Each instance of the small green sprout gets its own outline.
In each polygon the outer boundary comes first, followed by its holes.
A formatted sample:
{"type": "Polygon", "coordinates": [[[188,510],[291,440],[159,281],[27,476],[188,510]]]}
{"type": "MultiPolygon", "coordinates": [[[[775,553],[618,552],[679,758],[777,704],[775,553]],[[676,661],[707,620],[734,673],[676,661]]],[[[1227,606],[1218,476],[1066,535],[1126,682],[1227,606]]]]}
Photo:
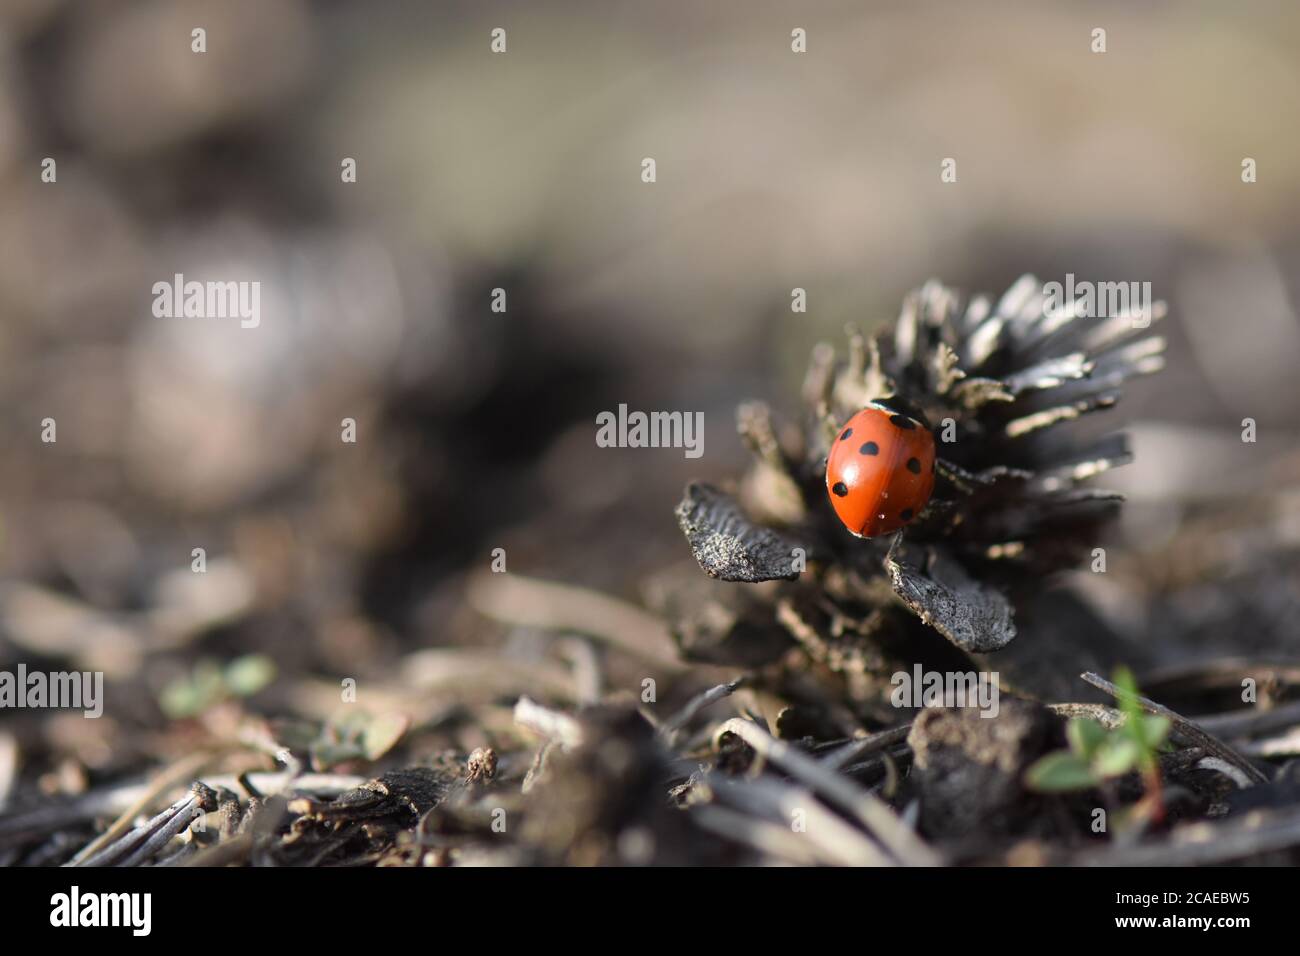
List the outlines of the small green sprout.
{"type": "Polygon", "coordinates": [[[1138,701],[1138,693],[1132,674],[1125,668],[1119,668],[1114,682],[1120,691],[1118,703],[1125,719],[1121,725],[1110,730],[1090,718],[1073,718],[1067,726],[1068,749],[1047,754],[1027,769],[1025,780],[1029,787],[1040,792],[1068,792],[1098,787],[1109,781],[1136,771],[1142,775],[1148,798],[1159,806],[1161,788],[1158,753],[1165,748],[1170,726],[1169,718],[1145,713],[1138,701]]]}
{"type": "Polygon", "coordinates": [[[348,761],[359,760],[373,762],[379,759],[399,742],[411,725],[411,720],[407,715],[389,713],[373,714],[356,710],[331,719],[323,725],[315,739],[308,744],[313,769],[323,772],[348,761]]]}
{"type": "Polygon", "coordinates": [[[226,700],[251,696],[271,683],[275,676],[275,665],[268,657],[258,654],[251,654],[234,659],[224,665],[208,657],[197,662],[189,674],[168,684],[161,693],[159,702],[165,714],[172,719],[181,719],[195,716],[226,700]]]}

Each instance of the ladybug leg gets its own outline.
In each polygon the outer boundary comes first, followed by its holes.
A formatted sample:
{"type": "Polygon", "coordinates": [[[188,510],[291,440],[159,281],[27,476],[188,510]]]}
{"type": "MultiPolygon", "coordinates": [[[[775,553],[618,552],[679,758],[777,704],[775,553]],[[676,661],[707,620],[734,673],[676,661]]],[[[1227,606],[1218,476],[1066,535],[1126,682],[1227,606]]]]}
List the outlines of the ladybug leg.
{"type": "Polygon", "coordinates": [[[905,565],[928,576],[934,566],[936,554],[934,549],[923,544],[909,544],[905,537],[906,527],[893,534],[892,539],[884,560],[887,573],[891,565],[905,565]]]}
{"type": "Polygon", "coordinates": [[[936,472],[964,494],[968,495],[973,494],[977,487],[983,484],[979,477],[955,464],[936,456],[935,463],[936,472]]]}
{"type": "Polygon", "coordinates": [[[956,509],[956,502],[949,500],[940,500],[932,497],[925,507],[921,510],[909,527],[913,527],[919,524],[927,523],[933,519],[946,517],[956,509]]]}

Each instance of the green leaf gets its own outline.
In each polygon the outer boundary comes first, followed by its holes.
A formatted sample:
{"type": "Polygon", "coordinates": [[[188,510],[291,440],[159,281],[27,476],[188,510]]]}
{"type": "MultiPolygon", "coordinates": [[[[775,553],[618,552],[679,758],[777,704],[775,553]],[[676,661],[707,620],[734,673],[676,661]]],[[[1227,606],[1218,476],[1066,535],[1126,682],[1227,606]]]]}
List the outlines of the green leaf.
{"type": "Polygon", "coordinates": [[[1142,759],[1144,751],[1137,741],[1128,736],[1111,735],[1093,756],[1092,765],[1098,774],[1108,778],[1125,774],[1136,768],[1142,759]]]}
{"type": "Polygon", "coordinates": [[[202,710],[202,702],[193,685],[188,681],[183,680],[170,683],[162,691],[159,698],[159,704],[164,713],[171,719],[180,719],[192,716],[202,710]]]}
{"type": "Polygon", "coordinates": [[[1070,747],[1073,752],[1086,760],[1092,757],[1096,750],[1107,738],[1106,728],[1098,722],[1089,718],[1073,718],[1067,725],[1066,732],[1070,747]]]}
{"type": "Polygon", "coordinates": [[[1113,676],[1113,681],[1118,691],[1118,702],[1120,709],[1126,716],[1125,728],[1131,730],[1133,721],[1142,717],[1145,713],[1137,699],[1139,695],[1136,683],[1132,673],[1127,667],[1118,667],[1113,676]]]}
{"type": "Polygon", "coordinates": [[[168,717],[174,719],[188,718],[203,712],[224,698],[224,684],[219,666],[211,659],[201,659],[193,668],[189,675],[171,682],[162,690],[159,700],[160,706],[168,717]]]}
{"type": "Polygon", "coordinates": [[[384,714],[374,718],[365,729],[362,735],[362,742],[366,758],[372,761],[377,760],[397,744],[410,726],[411,722],[410,718],[401,714],[384,714]]]}
{"type": "Polygon", "coordinates": [[[1087,761],[1071,751],[1058,751],[1045,755],[1029,767],[1024,776],[1027,787],[1040,792],[1059,792],[1086,789],[1097,785],[1101,781],[1087,761]]]}
{"type": "Polygon", "coordinates": [[[1164,742],[1171,728],[1171,720],[1163,715],[1150,715],[1141,720],[1141,733],[1143,742],[1148,748],[1155,749],[1160,747],[1164,742]]]}
{"type": "Polygon", "coordinates": [[[359,759],[363,756],[357,748],[351,744],[341,745],[321,742],[315,745],[310,752],[313,769],[319,772],[327,771],[332,768],[346,762],[359,759]]]}
{"type": "Polygon", "coordinates": [[[410,727],[411,719],[406,715],[389,713],[374,715],[361,710],[352,709],[325,722],[309,748],[313,769],[325,771],[345,762],[359,760],[376,761],[394,747],[410,727]]]}
{"type": "Polygon", "coordinates": [[[265,655],[257,654],[249,654],[238,658],[228,664],[224,673],[225,684],[231,694],[241,697],[251,696],[268,685],[274,680],[276,671],[274,663],[265,655]]]}

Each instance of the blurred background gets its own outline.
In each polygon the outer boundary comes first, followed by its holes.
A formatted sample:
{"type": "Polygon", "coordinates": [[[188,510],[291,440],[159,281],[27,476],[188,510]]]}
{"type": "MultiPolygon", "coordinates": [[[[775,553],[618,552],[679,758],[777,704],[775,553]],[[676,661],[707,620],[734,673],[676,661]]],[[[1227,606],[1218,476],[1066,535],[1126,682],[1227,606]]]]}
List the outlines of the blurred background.
{"type": "MultiPolygon", "coordinates": [[[[997,295],[1025,271],[1048,280],[1145,281],[1170,305],[1168,369],[1130,385],[1121,407],[1085,427],[1132,429],[1137,459],[1106,482],[1131,496],[1114,536],[1110,573],[1066,582],[1155,665],[1209,653],[1295,653],[1300,535],[1300,326],[1295,311],[1300,234],[1300,7],[1282,3],[827,3],[433,2],[0,0],[0,666],[106,671],[105,718],[4,713],[9,787],[20,773],[63,791],[189,745],[162,717],[194,717],[227,692],[213,673],[239,659],[261,712],[328,716],[342,675],[377,688],[430,735],[450,725],[460,695],[534,692],[558,651],[537,630],[494,622],[466,599],[466,582],[504,548],[510,571],[640,601],[656,573],[690,559],[671,513],[688,478],[724,481],[746,461],[733,422],[737,402],[761,397],[791,415],[811,345],[893,319],[904,293],[929,278],[997,295]],[[595,415],[624,401],[632,408],[705,412],[705,454],[595,447],[595,415]],[[261,281],[261,323],[154,318],[152,283],[185,277],[261,281]],[[491,647],[534,669],[513,678],[437,651],[491,647]],[[791,288],[807,289],[808,313],[790,312],[791,288]],[[957,183],[939,182],[943,158],[957,159],[957,183]],[[357,420],[357,444],[340,442],[342,418],[357,420]],[[207,30],[207,53],[190,52],[192,28],[207,30]],[[195,547],[207,550],[207,575],[190,572],[195,547]],[[807,54],[791,53],[793,28],[807,30],[807,54]],[[642,158],[657,160],[657,183],[641,182],[642,158]],[[39,441],[44,418],[57,421],[57,443],[39,441]],[[1243,158],[1257,161],[1258,183],[1242,183],[1243,158]],[[495,27],[506,29],[507,53],[489,50],[495,27]],[[57,160],[57,182],[41,182],[43,158],[57,160]],[[340,181],[343,158],[356,159],[357,182],[340,181]],[[1258,442],[1240,440],[1245,417],[1257,421],[1258,442]],[[507,312],[489,308],[496,287],[507,290],[507,312]],[[1096,27],[1106,29],[1106,53],[1090,51],[1096,27]]],[[[492,732],[477,724],[453,739],[468,748],[492,732]]]]}

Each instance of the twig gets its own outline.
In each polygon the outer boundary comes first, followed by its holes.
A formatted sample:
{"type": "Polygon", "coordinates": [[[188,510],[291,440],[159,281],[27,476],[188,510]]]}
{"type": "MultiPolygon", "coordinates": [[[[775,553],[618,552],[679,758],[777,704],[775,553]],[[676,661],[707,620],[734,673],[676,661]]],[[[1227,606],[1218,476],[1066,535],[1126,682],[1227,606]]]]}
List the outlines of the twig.
{"type": "Polygon", "coordinates": [[[702,710],[731,695],[743,683],[743,677],[738,677],[727,683],[717,685],[693,697],[683,708],[660,727],[660,731],[670,743],[675,742],[680,731],[702,710]]]}
{"type": "Polygon", "coordinates": [[[1264,759],[1294,756],[1300,753],[1300,727],[1295,727],[1283,735],[1250,742],[1244,747],[1247,753],[1264,759]]]}
{"type": "Polygon", "coordinates": [[[825,806],[809,788],[766,777],[739,784],[717,774],[707,774],[703,782],[717,798],[753,816],[772,818],[812,843],[825,861],[835,865],[889,867],[897,865],[895,860],[881,849],[871,838],[825,806]],[[802,829],[795,832],[794,823],[801,818],[802,829]]]}
{"type": "Polygon", "coordinates": [[[517,723],[544,738],[555,742],[566,749],[572,749],[581,745],[585,736],[580,722],[568,714],[544,707],[525,696],[520,698],[516,704],[513,717],[517,723]]]}
{"type": "Polygon", "coordinates": [[[603,678],[600,658],[590,640],[580,637],[570,637],[558,642],[559,650],[573,667],[573,681],[578,704],[593,704],[600,700],[602,694],[603,678]]]}
{"type": "Polygon", "coordinates": [[[187,867],[219,867],[246,860],[250,855],[254,842],[253,833],[242,833],[227,838],[215,845],[198,851],[180,865],[187,867]]]}
{"type": "Polygon", "coordinates": [[[811,788],[815,792],[821,793],[849,812],[888,850],[906,865],[942,865],[942,858],[902,822],[886,803],[815,759],[799,751],[786,742],[773,737],[755,723],[734,717],[722,725],[718,734],[734,733],[761,756],[811,788]]]}
{"type": "Polygon", "coordinates": [[[200,783],[195,783],[188,794],[145,823],[113,841],[101,850],[76,863],[65,864],[71,866],[134,866],[146,860],[163,847],[175,836],[192,823],[195,811],[213,809],[216,805],[215,792],[200,783]]]}
{"type": "Polygon", "coordinates": [[[548,760],[551,752],[557,745],[555,741],[548,739],[537,752],[531,765],[525,775],[521,785],[521,792],[525,794],[529,793],[546,771],[548,760]]]}
{"type": "Polygon", "coordinates": [[[815,852],[815,845],[786,826],[758,819],[746,814],[717,805],[701,805],[690,810],[692,820],[700,827],[726,839],[746,845],[763,854],[797,865],[816,865],[827,862],[824,857],[815,852]]]}
{"type": "Polygon", "coordinates": [[[1078,718],[1091,719],[1099,723],[1107,729],[1114,729],[1123,725],[1125,721],[1125,717],[1122,711],[1106,705],[1087,703],[1067,702],[1047,705],[1055,713],[1067,719],[1078,718]]]}
{"type": "MultiPolygon", "coordinates": [[[[315,773],[303,773],[296,776],[288,772],[266,771],[246,774],[246,779],[256,787],[258,795],[270,796],[290,788],[295,792],[314,794],[325,796],[340,794],[363,785],[368,780],[364,776],[349,774],[315,773]]],[[[203,782],[214,789],[233,789],[241,784],[239,778],[229,775],[206,778],[203,782]]]]}
{"type": "Polygon", "coordinates": [[[166,768],[147,784],[144,791],[131,805],[126,808],[108,828],[74,856],[67,866],[85,866],[85,861],[130,830],[133,821],[164,793],[185,782],[192,780],[213,757],[211,753],[195,753],[182,758],[166,768]]]}
{"type": "Polygon", "coordinates": [[[883,731],[848,743],[821,758],[821,764],[831,770],[840,770],[850,763],[867,754],[894,746],[905,742],[912,726],[910,722],[902,726],[883,731]]]}
{"type": "MultiPolygon", "coordinates": [[[[1245,758],[1229,746],[1208,733],[1196,724],[1166,707],[1139,695],[1133,697],[1141,708],[1149,713],[1168,718],[1177,732],[1185,739],[1241,770],[1252,784],[1267,782],[1267,777],[1245,758]]],[[[1128,696],[1120,688],[1091,671],[1080,675],[1086,682],[1120,700],[1128,696]]]]}
{"type": "Polygon", "coordinates": [[[124,867],[137,866],[148,860],[165,847],[172,839],[190,826],[193,822],[196,815],[203,813],[215,806],[215,795],[208,791],[204,793],[196,790],[186,805],[149,836],[140,847],[116,865],[124,867]]]}
{"type": "Polygon", "coordinates": [[[1201,770],[1216,771],[1228,777],[1240,788],[1246,788],[1251,786],[1251,782],[1241,770],[1218,757],[1212,756],[1205,756],[1194,765],[1196,769],[1201,770]]]}
{"type": "Polygon", "coordinates": [[[1269,709],[1253,708],[1246,710],[1237,710],[1198,718],[1198,724],[1219,736],[1235,738],[1246,737],[1287,729],[1300,724],[1300,700],[1269,709]]]}
{"type": "Polygon", "coordinates": [[[1142,686],[1149,691],[1157,687],[1164,690],[1185,689],[1205,690],[1209,689],[1240,690],[1243,675],[1252,677],[1261,684],[1268,680],[1291,685],[1300,684],[1300,665],[1293,661],[1228,657],[1214,660],[1170,667],[1144,673],[1142,686]]]}
{"type": "Polygon", "coordinates": [[[1094,866],[1198,866],[1218,864],[1264,852],[1285,850],[1300,844],[1300,812],[1284,816],[1256,811],[1237,822],[1217,824],[1204,822],[1176,828],[1172,832],[1169,840],[1158,843],[1087,852],[1067,861],[1075,865],[1094,866]]]}

